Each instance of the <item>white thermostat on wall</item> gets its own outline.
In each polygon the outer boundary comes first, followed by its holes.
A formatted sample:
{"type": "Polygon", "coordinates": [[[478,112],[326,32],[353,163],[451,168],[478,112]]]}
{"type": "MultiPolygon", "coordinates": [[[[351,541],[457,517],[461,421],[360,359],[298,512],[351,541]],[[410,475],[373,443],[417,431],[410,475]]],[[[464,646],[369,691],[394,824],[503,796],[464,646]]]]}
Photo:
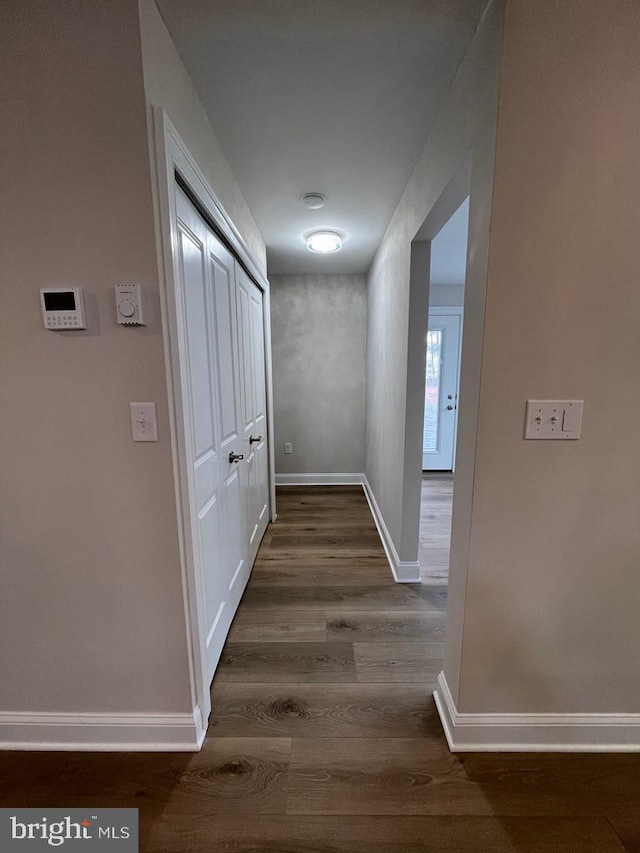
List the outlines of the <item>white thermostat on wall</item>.
{"type": "Polygon", "coordinates": [[[46,329],[61,331],[77,329],[86,329],[86,319],[83,290],[79,288],[42,288],[40,292],[44,325],[46,329]]]}
{"type": "Polygon", "coordinates": [[[145,325],[143,320],[141,294],[140,286],[136,284],[121,284],[115,286],[116,311],[118,324],[130,326],[141,326],[145,325]]]}

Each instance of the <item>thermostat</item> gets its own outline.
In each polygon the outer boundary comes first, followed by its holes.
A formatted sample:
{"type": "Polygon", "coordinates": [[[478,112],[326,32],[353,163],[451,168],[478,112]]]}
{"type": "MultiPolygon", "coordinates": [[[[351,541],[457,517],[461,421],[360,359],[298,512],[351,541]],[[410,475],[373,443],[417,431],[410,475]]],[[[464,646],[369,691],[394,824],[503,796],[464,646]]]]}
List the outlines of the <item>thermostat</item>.
{"type": "Polygon", "coordinates": [[[142,310],[141,294],[139,285],[135,284],[123,284],[115,286],[115,291],[117,322],[122,325],[139,326],[144,325],[142,310]]]}
{"type": "Polygon", "coordinates": [[[77,329],[86,329],[86,319],[83,290],[79,288],[59,288],[53,289],[45,288],[40,290],[41,302],[44,325],[46,329],[63,331],[77,329]]]}

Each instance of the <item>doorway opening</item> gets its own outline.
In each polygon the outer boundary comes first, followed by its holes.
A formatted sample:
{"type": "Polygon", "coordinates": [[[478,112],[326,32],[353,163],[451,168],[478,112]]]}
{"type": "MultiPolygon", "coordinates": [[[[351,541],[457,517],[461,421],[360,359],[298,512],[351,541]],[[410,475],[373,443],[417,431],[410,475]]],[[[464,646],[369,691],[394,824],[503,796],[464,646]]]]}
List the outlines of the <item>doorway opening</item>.
{"type": "Polygon", "coordinates": [[[456,449],[463,326],[464,295],[468,234],[469,202],[468,196],[431,241],[426,343],[424,417],[422,444],[422,474],[418,555],[421,583],[443,585],[448,582],[448,574],[456,449]]]}
{"type": "Polygon", "coordinates": [[[464,293],[468,236],[469,201],[468,196],[431,241],[426,356],[422,470],[454,472],[458,414],[458,401],[462,345],[464,293]]]}

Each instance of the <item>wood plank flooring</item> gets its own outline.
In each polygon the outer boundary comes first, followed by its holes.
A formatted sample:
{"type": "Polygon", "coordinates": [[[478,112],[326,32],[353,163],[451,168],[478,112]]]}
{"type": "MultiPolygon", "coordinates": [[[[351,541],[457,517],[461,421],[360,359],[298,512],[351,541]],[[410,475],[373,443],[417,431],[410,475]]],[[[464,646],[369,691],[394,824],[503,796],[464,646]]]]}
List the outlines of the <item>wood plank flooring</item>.
{"type": "Polygon", "coordinates": [[[447,590],[440,585],[394,585],[362,491],[356,487],[280,488],[278,496],[279,521],[265,535],[249,585],[234,622],[212,688],[213,711],[203,750],[197,754],[72,754],[0,753],[0,806],[128,806],[140,809],[141,850],[151,853],[501,853],[508,850],[535,853],[640,853],[640,755],[452,755],[447,748],[432,698],[435,676],[441,667],[447,590]]]}
{"type": "Polygon", "coordinates": [[[454,478],[452,474],[439,474],[423,473],[421,492],[421,505],[418,558],[420,565],[421,580],[423,584],[443,585],[447,583],[448,575],[454,478]]]}

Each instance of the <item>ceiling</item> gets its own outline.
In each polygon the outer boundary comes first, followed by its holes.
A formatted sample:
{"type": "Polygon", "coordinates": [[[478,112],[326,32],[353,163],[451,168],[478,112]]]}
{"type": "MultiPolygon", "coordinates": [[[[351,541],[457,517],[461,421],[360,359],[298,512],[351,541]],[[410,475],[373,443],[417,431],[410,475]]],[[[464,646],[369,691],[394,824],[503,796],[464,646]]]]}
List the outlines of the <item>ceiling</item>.
{"type": "Polygon", "coordinates": [[[485,5],[485,0],[157,0],[158,6],[193,81],[233,171],[266,242],[269,273],[366,273],[450,86],[485,5]],[[334,255],[314,255],[305,248],[304,234],[322,228],[339,231],[344,237],[343,250],[334,255]],[[326,195],[326,207],[315,211],[304,209],[300,196],[311,191],[326,195]]]}

